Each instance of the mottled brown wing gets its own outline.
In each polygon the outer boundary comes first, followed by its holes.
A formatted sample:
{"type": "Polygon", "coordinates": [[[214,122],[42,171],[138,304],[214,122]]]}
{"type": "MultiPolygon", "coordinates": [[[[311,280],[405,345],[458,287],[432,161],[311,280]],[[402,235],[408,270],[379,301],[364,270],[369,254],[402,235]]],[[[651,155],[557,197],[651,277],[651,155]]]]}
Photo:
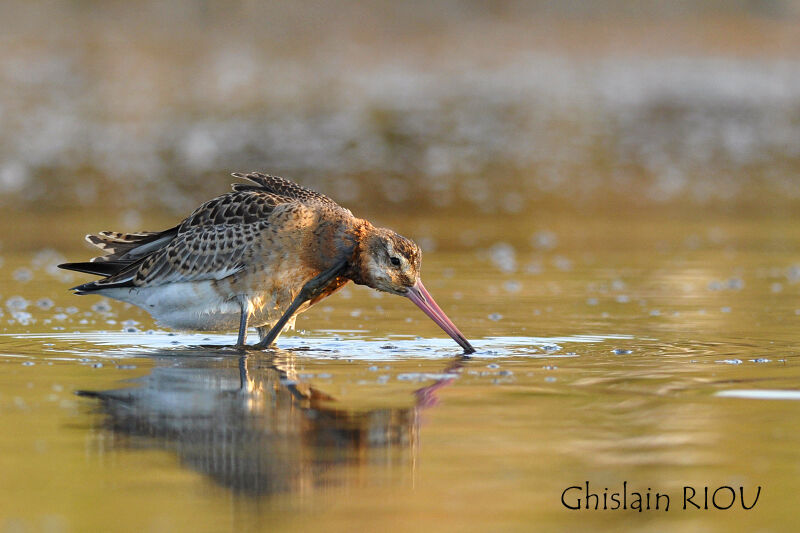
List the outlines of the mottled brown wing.
{"type": "Polygon", "coordinates": [[[291,199],[285,198],[269,192],[258,190],[249,190],[247,191],[236,191],[224,194],[206,202],[193,211],[180,225],[178,231],[180,233],[196,227],[225,224],[232,225],[251,224],[266,220],[277,205],[289,202],[291,199]]]}
{"type": "Polygon", "coordinates": [[[257,185],[242,183],[232,184],[234,191],[263,191],[277,195],[285,198],[297,200],[303,203],[310,204],[320,204],[340,209],[344,209],[332,199],[322,194],[302,186],[294,182],[284,178],[256,172],[252,172],[247,174],[237,173],[231,174],[236,178],[248,180],[257,185]]]}
{"type": "Polygon", "coordinates": [[[285,203],[298,202],[309,205],[321,205],[338,210],[348,211],[326,196],[304,187],[284,178],[257,173],[233,173],[234,177],[248,180],[252,183],[240,183],[232,184],[233,192],[224,194],[206,202],[193,211],[178,227],[178,232],[182,233],[194,227],[223,224],[249,224],[266,220],[277,206],[285,203]]]}
{"type": "Polygon", "coordinates": [[[156,286],[171,283],[208,280],[220,280],[242,270],[259,239],[261,233],[269,224],[265,221],[241,225],[224,224],[191,228],[179,234],[167,245],[118,274],[95,282],[98,288],[107,285],[131,285],[135,287],[156,286]]]}
{"type": "Polygon", "coordinates": [[[106,255],[91,258],[91,262],[105,262],[118,261],[131,263],[159,248],[174,238],[177,233],[177,227],[160,232],[121,233],[109,231],[105,231],[94,234],[86,235],[85,240],[104,251],[106,255]]]}

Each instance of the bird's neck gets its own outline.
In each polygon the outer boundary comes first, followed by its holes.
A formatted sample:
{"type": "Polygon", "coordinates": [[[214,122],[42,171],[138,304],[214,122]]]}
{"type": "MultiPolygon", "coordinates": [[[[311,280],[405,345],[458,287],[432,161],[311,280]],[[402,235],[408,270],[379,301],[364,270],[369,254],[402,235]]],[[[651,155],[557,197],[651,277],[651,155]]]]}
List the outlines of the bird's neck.
{"type": "Polygon", "coordinates": [[[376,228],[368,221],[360,218],[353,230],[353,235],[355,243],[354,250],[348,263],[348,267],[345,276],[358,285],[366,285],[367,273],[366,259],[369,253],[372,239],[376,234],[376,228]]]}

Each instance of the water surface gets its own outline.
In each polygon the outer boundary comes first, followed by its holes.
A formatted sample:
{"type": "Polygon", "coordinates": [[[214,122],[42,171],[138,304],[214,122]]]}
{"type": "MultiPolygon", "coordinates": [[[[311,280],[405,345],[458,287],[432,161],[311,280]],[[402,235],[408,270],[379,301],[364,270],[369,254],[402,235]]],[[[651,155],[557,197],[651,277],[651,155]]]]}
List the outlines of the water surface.
{"type": "Polygon", "coordinates": [[[795,516],[800,440],[797,418],[800,373],[796,346],[800,314],[800,227],[791,215],[771,213],[697,213],[663,212],[541,212],[507,218],[420,217],[379,220],[424,243],[425,284],[478,351],[469,358],[460,357],[458,347],[408,301],[352,286],[300,317],[297,332],[280,338],[276,351],[243,353],[225,348],[236,334],[173,333],[159,328],[141,310],[101,298],[71,296],[65,289],[85,278],[53,268],[58,261],[83,259],[82,233],[118,226],[115,213],[64,215],[55,228],[39,214],[18,214],[16,227],[30,227],[25,235],[4,227],[0,281],[0,491],[0,531],[191,531],[304,529],[405,531],[410,528],[461,531],[563,529],[687,531],[788,530],[795,516]],[[563,489],[588,482],[593,490],[657,492],[670,495],[670,510],[569,511],[560,501],[563,489]],[[743,487],[748,506],[760,485],[761,493],[754,509],[682,510],[682,487],[743,487]]]}

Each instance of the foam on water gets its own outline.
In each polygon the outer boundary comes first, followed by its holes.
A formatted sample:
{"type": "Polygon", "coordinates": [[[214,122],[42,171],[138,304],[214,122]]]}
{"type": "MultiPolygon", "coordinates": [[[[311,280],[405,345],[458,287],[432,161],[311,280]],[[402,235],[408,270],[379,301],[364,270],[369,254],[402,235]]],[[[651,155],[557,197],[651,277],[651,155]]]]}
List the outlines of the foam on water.
{"type": "Polygon", "coordinates": [[[800,400],[800,390],[775,390],[753,389],[742,389],[740,390],[729,390],[717,392],[714,396],[729,398],[752,399],[783,400],[800,400]]]}
{"type": "MultiPolygon", "coordinates": [[[[279,340],[278,347],[287,350],[300,350],[304,356],[335,359],[344,358],[358,360],[390,360],[400,358],[416,358],[431,359],[452,357],[460,352],[451,339],[398,336],[391,336],[391,344],[387,344],[386,339],[370,339],[358,331],[337,332],[336,336],[331,335],[335,331],[324,331],[329,337],[287,337],[279,340]]],[[[166,348],[197,346],[220,348],[230,347],[235,339],[232,335],[199,333],[176,333],[157,330],[148,335],[138,332],[97,332],[89,332],[0,335],[21,340],[49,340],[65,343],[81,343],[81,346],[63,346],[58,349],[60,353],[87,354],[103,357],[139,356],[150,351],[160,351],[166,348]],[[97,351],[83,347],[84,342],[101,349],[97,351]]],[[[503,357],[550,358],[578,357],[576,353],[563,351],[561,344],[595,344],[613,340],[629,340],[634,337],[627,335],[575,335],[559,337],[524,337],[520,336],[490,337],[471,341],[477,351],[470,358],[499,358],[503,357]]]]}

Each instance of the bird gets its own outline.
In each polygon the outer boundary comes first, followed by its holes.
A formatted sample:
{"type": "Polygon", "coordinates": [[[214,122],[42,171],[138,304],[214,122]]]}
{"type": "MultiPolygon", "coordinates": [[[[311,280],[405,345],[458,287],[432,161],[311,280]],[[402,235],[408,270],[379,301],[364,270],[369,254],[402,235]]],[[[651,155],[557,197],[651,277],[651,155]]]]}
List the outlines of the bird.
{"type": "Polygon", "coordinates": [[[293,328],[297,316],[351,282],[410,299],[468,354],[476,350],[437,304],[420,280],[421,250],[415,242],[389,229],[375,226],[324,195],[284,178],[257,172],[235,173],[231,175],[242,181],[232,184],[232,190],[205,202],[174,227],[165,230],[128,233],[105,231],[85,236],[88,242],[106,253],[85,262],[63,263],[59,268],[101,276],[102,278],[70,288],[78,295],[96,294],[135,305],[149,312],[159,325],[178,330],[231,331],[238,328],[237,347],[246,347],[248,327],[255,327],[260,340],[249,348],[268,349],[284,330],[293,328]]]}

